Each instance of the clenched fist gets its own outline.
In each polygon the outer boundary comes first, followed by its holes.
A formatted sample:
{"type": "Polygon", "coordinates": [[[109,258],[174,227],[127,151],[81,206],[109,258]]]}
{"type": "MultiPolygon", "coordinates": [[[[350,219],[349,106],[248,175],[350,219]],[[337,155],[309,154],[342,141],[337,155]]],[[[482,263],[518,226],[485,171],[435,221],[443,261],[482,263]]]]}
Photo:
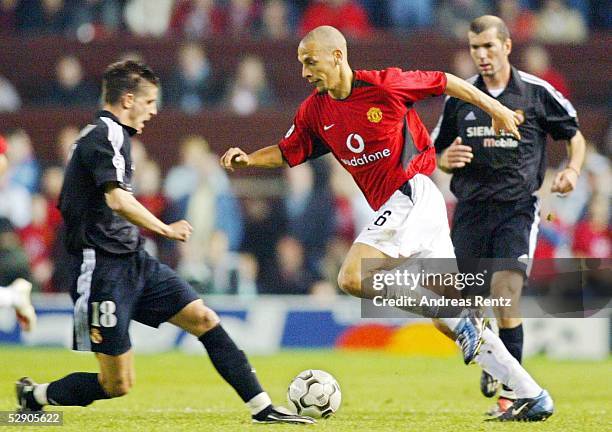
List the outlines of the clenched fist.
{"type": "Polygon", "coordinates": [[[232,147],[220,158],[220,162],[221,166],[228,170],[233,171],[237,168],[241,168],[249,166],[249,157],[244,151],[239,148],[232,147]]]}

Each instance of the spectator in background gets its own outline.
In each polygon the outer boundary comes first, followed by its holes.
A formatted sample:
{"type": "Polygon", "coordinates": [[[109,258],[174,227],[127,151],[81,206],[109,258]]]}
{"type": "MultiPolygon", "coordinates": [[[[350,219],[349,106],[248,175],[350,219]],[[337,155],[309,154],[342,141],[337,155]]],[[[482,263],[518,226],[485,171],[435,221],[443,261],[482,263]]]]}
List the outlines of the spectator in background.
{"type": "Polygon", "coordinates": [[[70,21],[70,15],[64,11],[65,5],[65,0],[21,0],[16,3],[15,10],[16,25],[19,31],[26,33],[62,33],[68,28],[70,21]]]}
{"type": "Polygon", "coordinates": [[[391,21],[394,30],[402,33],[406,33],[418,29],[426,28],[431,26],[433,22],[433,4],[432,0],[390,0],[389,5],[391,21]]]}
{"type": "Polygon", "coordinates": [[[258,264],[254,267],[260,270],[256,272],[256,282],[258,292],[263,293],[273,292],[277,288],[276,265],[276,250],[271,246],[276,244],[282,235],[285,227],[285,220],[282,208],[275,200],[256,198],[245,198],[244,202],[245,218],[245,226],[244,237],[241,247],[241,251],[244,255],[251,256],[253,261],[258,264]]]}
{"type": "Polygon", "coordinates": [[[609,159],[605,156],[597,152],[596,148],[589,142],[587,142],[585,158],[585,161],[582,169],[586,175],[579,177],[574,190],[570,199],[559,199],[554,201],[553,209],[556,216],[559,219],[566,225],[571,226],[577,223],[584,214],[586,208],[592,196],[596,194],[601,194],[608,197],[612,196],[612,170],[609,159]]]}
{"type": "Polygon", "coordinates": [[[17,29],[17,21],[16,8],[20,0],[0,0],[0,35],[7,35],[11,36],[15,34],[17,29]]]}
{"type": "Polygon", "coordinates": [[[5,218],[10,221],[11,225],[17,228],[21,228],[27,226],[31,221],[31,195],[25,187],[17,184],[14,185],[9,182],[9,176],[5,174],[4,176],[0,177],[0,217],[5,218]]]}
{"type": "Polygon", "coordinates": [[[320,278],[316,276],[308,266],[305,260],[307,260],[303,245],[296,239],[290,236],[285,236],[279,240],[276,246],[276,254],[277,260],[274,268],[278,276],[275,285],[271,291],[263,293],[270,294],[309,295],[312,287],[320,278]]]}
{"type": "Polygon", "coordinates": [[[171,16],[170,25],[171,31],[175,34],[183,35],[189,38],[198,39],[220,34],[224,31],[223,15],[221,9],[215,7],[214,0],[178,0],[175,5],[171,16]]]}
{"type": "Polygon", "coordinates": [[[499,0],[497,6],[498,11],[497,15],[506,23],[512,36],[513,41],[518,42],[523,42],[531,40],[534,36],[537,25],[537,19],[534,13],[526,7],[521,7],[521,0],[499,0]]]}
{"type": "Polygon", "coordinates": [[[0,112],[15,112],[19,110],[21,106],[21,99],[17,90],[13,84],[6,78],[0,75],[0,112]]]}
{"type": "Polygon", "coordinates": [[[193,230],[190,242],[180,245],[179,272],[188,280],[203,289],[224,291],[228,290],[226,273],[238,267],[237,257],[230,253],[238,250],[242,241],[243,231],[243,223],[240,207],[231,189],[227,174],[218,166],[217,156],[211,153],[207,141],[199,136],[189,136],[181,143],[182,165],[172,169],[166,178],[166,195],[174,199],[172,217],[184,217],[190,221],[193,230]],[[214,286],[223,282],[224,287],[214,286]]]}
{"type": "MultiPolygon", "coordinates": [[[[147,208],[151,213],[159,219],[162,219],[165,213],[167,202],[161,191],[161,171],[159,166],[155,161],[149,160],[145,160],[138,164],[134,161],[136,168],[134,178],[134,192],[137,200],[147,208]]],[[[161,241],[160,237],[155,235],[153,232],[141,229],[143,235],[147,241],[145,247],[150,254],[154,256],[158,256],[159,244],[161,241]]]]}
{"type": "Polygon", "coordinates": [[[51,250],[55,236],[55,231],[52,226],[48,223],[47,202],[44,196],[36,194],[32,198],[32,215],[31,222],[26,226],[17,231],[22,246],[28,258],[30,267],[32,272],[33,282],[44,291],[50,291],[50,282],[53,271],[53,265],[51,259],[51,250]]]}
{"type": "Polygon", "coordinates": [[[525,71],[547,81],[566,98],[570,98],[570,92],[566,80],[561,73],[554,69],[551,65],[549,55],[545,48],[539,45],[535,45],[527,48],[524,52],[524,63],[525,71]]]}
{"type": "Polygon", "coordinates": [[[0,215],[0,286],[6,287],[18,278],[22,278],[27,280],[31,280],[31,276],[28,258],[20,244],[19,238],[15,231],[15,229],[10,220],[0,215]]]}
{"type": "Polygon", "coordinates": [[[252,114],[262,107],[268,107],[274,104],[274,96],[268,82],[263,61],[258,56],[249,55],[242,59],[239,64],[232,84],[230,85],[226,99],[226,103],[234,113],[243,116],[247,116],[252,114]]]}
{"type": "Polygon", "coordinates": [[[193,114],[207,107],[214,105],[219,98],[222,88],[221,81],[214,76],[210,62],[202,45],[195,42],[189,42],[181,47],[178,54],[177,68],[174,72],[166,87],[168,105],[179,107],[184,113],[193,114]]]}
{"type": "Polygon", "coordinates": [[[290,29],[288,19],[288,15],[289,11],[286,2],[283,0],[268,0],[265,3],[262,15],[261,34],[268,39],[277,40],[287,39],[290,35],[290,29]]]}
{"type": "Polygon", "coordinates": [[[439,28],[449,36],[459,39],[464,39],[468,33],[470,22],[477,17],[487,14],[487,9],[483,0],[451,0],[442,2],[437,12],[439,28]]]}
{"type": "Polygon", "coordinates": [[[48,104],[65,107],[76,106],[88,107],[95,106],[98,100],[96,88],[85,79],[83,69],[80,61],[75,55],[67,55],[61,57],[57,62],[55,68],[55,78],[49,89],[47,100],[48,104]]]}
{"type": "MultiPolygon", "coordinates": [[[[181,141],[179,146],[180,158],[180,164],[172,167],[166,177],[164,185],[164,195],[173,202],[183,201],[196,190],[199,182],[200,168],[205,162],[209,148],[208,142],[204,138],[194,135],[186,137],[181,141]]],[[[185,207],[183,207],[182,213],[184,216],[185,207]]]]}
{"type": "MultiPolygon", "coordinates": [[[[69,2],[72,9],[71,13],[72,17],[71,27],[76,31],[77,35],[81,32],[86,31],[93,31],[94,35],[102,36],[117,32],[120,28],[122,24],[122,9],[124,0],[88,0],[73,2],[69,2]]],[[[148,3],[163,3],[158,1],[148,3]]]]}
{"type": "Polygon", "coordinates": [[[35,155],[30,136],[24,129],[15,129],[7,134],[8,149],[6,153],[10,166],[8,173],[8,179],[11,185],[23,187],[31,194],[37,192],[39,187],[40,167],[35,155]]]}
{"type": "Polygon", "coordinates": [[[596,29],[601,30],[608,31],[612,29],[612,3],[608,0],[591,0],[589,3],[590,8],[591,26],[596,29]]]}
{"type": "Polygon", "coordinates": [[[172,11],[174,4],[174,0],[128,0],[124,10],[124,18],[128,28],[133,34],[143,37],[151,36],[157,38],[161,37],[167,33],[170,23],[172,11]]]}
{"type": "Polygon", "coordinates": [[[335,230],[334,223],[335,204],[329,181],[329,163],[325,160],[313,161],[286,170],[287,184],[287,191],[284,199],[285,209],[287,216],[287,233],[298,241],[304,249],[304,264],[314,275],[320,272],[321,261],[325,254],[327,245],[335,230]]]}
{"type": "Polygon", "coordinates": [[[261,11],[261,5],[253,0],[229,0],[227,6],[222,10],[223,16],[223,33],[235,36],[244,35],[249,35],[254,33],[259,23],[261,11]]]}
{"type": "Polygon", "coordinates": [[[609,211],[610,197],[603,194],[594,194],[589,203],[585,217],[577,224],[574,230],[572,249],[575,256],[580,257],[589,257],[607,259],[612,258],[612,232],[609,222],[609,211]]]}
{"type": "Polygon", "coordinates": [[[70,289],[70,271],[69,267],[60,264],[68,262],[70,258],[64,245],[66,232],[62,217],[58,207],[59,198],[63,182],[65,164],[46,167],[41,180],[41,193],[45,197],[47,204],[47,223],[53,230],[53,240],[50,247],[50,255],[53,265],[51,278],[45,288],[54,292],[68,292],[70,289]]]}
{"type": "Polygon", "coordinates": [[[67,164],[72,152],[72,149],[75,144],[80,132],[77,126],[73,125],[67,125],[62,128],[58,134],[56,141],[55,154],[58,163],[65,167],[67,164]]]}
{"type": "Polygon", "coordinates": [[[588,35],[585,19],[578,10],[568,8],[563,0],[546,0],[542,8],[538,14],[537,36],[539,40],[545,43],[580,43],[585,41],[588,35]]]}
{"type": "Polygon", "coordinates": [[[304,12],[299,25],[299,34],[303,36],[315,28],[324,25],[329,25],[335,27],[348,37],[361,38],[367,37],[372,31],[372,27],[365,9],[357,2],[353,0],[313,0],[307,7],[304,12]]]}
{"type": "Polygon", "coordinates": [[[452,73],[461,78],[465,80],[476,75],[477,71],[476,67],[470,55],[467,51],[463,50],[459,50],[453,55],[452,64],[452,73]]]}
{"type": "Polygon", "coordinates": [[[46,223],[54,232],[58,229],[62,222],[62,218],[58,208],[59,197],[63,181],[64,173],[63,167],[59,166],[49,166],[44,171],[41,180],[41,195],[46,200],[47,206],[47,216],[46,223]]]}

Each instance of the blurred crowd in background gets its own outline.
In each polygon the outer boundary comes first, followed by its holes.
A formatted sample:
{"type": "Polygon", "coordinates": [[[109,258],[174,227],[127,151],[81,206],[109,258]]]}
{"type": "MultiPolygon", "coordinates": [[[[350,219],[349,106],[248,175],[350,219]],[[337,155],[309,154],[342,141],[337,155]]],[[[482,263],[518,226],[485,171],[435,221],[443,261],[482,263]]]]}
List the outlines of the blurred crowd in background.
{"type": "MultiPolygon", "coordinates": [[[[178,38],[174,72],[162,78],[162,105],[193,115],[211,109],[226,110],[245,117],[264,109],[285,107],[282,96],[274,92],[264,60],[254,55],[244,55],[231,77],[221,76],[207,56],[205,39],[212,37],[278,39],[297,38],[320,24],[333,24],[352,38],[368,38],[382,31],[404,34],[423,28],[433,28],[464,43],[469,23],[476,16],[493,12],[507,21],[514,41],[530,42],[517,66],[545,79],[572,100],[572,89],[563,75],[554,67],[543,44],[584,43],[591,33],[611,30],[610,1],[584,0],[207,0],[0,0],[0,38],[28,38],[53,34],[86,42],[98,38],[119,38],[122,33],[153,38],[174,37],[178,38]]],[[[329,156],[283,172],[282,188],[274,181],[265,197],[238,192],[233,182],[218,164],[218,159],[206,137],[186,134],[172,144],[180,151],[180,164],[165,171],[147,152],[146,143],[134,138],[132,153],[136,168],[133,188],[138,199],[156,215],[168,222],[185,217],[195,228],[190,242],[183,244],[171,243],[144,231],[149,251],[174,267],[202,293],[253,295],[264,293],[330,296],[337,294],[336,274],[355,236],[369,221],[373,213],[346,172],[329,156]]],[[[64,258],[62,221],[56,205],[69,152],[83,125],[66,124],[57,137],[54,160],[39,160],[28,131],[21,128],[5,130],[0,123],[0,138],[8,141],[10,170],[0,181],[0,286],[20,277],[31,279],[44,293],[69,291],[61,262],[64,258]]],[[[554,197],[548,192],[557,169],[548,169],[542,191],[542,219],[536,257],[547,258],[581,256],[612,258],[610,201],[612,182],[609,154],[612,144],[612,128],[603,143],[590,143],[585,164],[576,190],[567,198],[554,197]]],[[[0,75],[0,112],[19,112],[29,107],[71,107],[95,110],[99,100],[99,82],[85,75],[80,58],[68,52],[55,62],[55,80],[41,83],[37,91],[21,93],[19,87],[0,75]]],[[[467,49],[462,49],[448,63],[448,70],[465,79],[476,72],[467,49]]],[[[448,189],[449,177],[437,171],[433,178],[444,192],[451,216],[455,200],[448,189]]],[[[138,59],[137,52],[125,56],[138,59]]]]}
{"type": "Polygon", "coordinates": [[[317,26],[324,24],[333,25],[351,37],[360,38],[367,37],[377,29],[389,29],[399,32],[407,32],[421,28],[437,28],[450,36],[462,38],[472,18],[490,12],[506,20],[517,41],[534,38],[548,42],[573,42],[585,40],[590,29],[609,29],[611,24],[609,1],[605,0],[154,0],[1,0],[0,5],[0,32],[6,34],[59,33],[82,39],[123,32],[143,36],[162,37],[170,35],[182,35],[190,37],[223,36],[254,36],[278,39],[294,34],[302,35],[317,26]]]}

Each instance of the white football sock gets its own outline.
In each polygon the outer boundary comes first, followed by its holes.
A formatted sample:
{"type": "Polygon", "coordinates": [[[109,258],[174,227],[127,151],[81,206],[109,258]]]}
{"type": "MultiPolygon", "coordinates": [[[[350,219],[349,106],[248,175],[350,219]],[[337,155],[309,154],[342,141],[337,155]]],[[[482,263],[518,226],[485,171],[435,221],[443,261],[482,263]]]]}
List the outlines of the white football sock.
{"type": "Polygon", "coordinates": [[[16,305],[16,301],[17,293],[16,293],[12,290],[5,287],[0,287],[0,307],[13,307],[16,305]]]}
{"type": "Polygon", "coordinates": [[[516,394],[517,398],[533,398],[537,396],[541,393],[542,389],[514,357],[508,351],[499,337],[487,327],[482,334],[483,343],[479,353],[476,357],[476,362],[487,372],[492,376],[507,386],[513,389],[516,394]]]}
{"type": "Polygon", "coordinates": [[[266,392],[262,392],[254,397],[250,400],[246,402],[246,404],[250,411],[253,416],[259,413],[268,406],[272,404],[271,398],[269,396],[266,392]]]}
{"type": "Polygon", "coordinates": [[[49,383],[44,383],[46,384],[39,384],[34,387],[33,393],[34,399],[35,399],[37,403],[44,406],[49,404],[47,397],[47,389],[49,385],[49,383]]]}

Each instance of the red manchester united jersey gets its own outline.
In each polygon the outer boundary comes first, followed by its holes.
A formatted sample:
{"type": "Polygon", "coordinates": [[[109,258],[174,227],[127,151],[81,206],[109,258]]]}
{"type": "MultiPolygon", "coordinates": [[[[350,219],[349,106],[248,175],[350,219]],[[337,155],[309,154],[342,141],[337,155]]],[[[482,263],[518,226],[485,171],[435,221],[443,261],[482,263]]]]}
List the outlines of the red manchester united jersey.
{"type": "Polygon", "coordinates": [[[293,124],[279,144],[282,155],[291,167],[330,152],[348,170],[364,194],[371,207],[376,211],[404,183],[418,173],[431,174],[435,168],[435,151],[427,131],[412,106],[415,102],[430,96],[437,96],[443,93],[446,87],[446,75],[441,72],[405,71],[394,67],[380,71],[356,71],[352,91],[346,99],[336,101],[326,93],[313,92],[299,107],[293,124]]]}

